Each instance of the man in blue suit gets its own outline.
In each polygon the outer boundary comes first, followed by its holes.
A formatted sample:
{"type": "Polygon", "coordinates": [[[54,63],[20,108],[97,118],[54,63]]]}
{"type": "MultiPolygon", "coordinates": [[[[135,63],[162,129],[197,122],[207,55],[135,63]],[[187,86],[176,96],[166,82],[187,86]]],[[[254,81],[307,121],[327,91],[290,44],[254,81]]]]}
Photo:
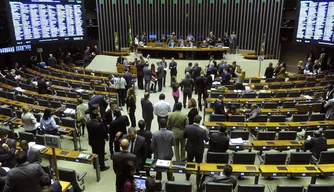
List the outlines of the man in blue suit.
{"type": "Polygon", "coordinates": [[[93,110],[93,105],[97,104],[98,106],[99,104],[100,113],[102,118],[104,118],[106,113],[107,112],[105,112],[108,106],[108,105],[107,101],[102,97],[104,96],[98,95],[94,95],[94,93],[90,92],[89,95],[89,99],[90,99],[88,104],[89,106],[89,111],[92,112],[93,110]]]}
{"type": "Polygon", "coordinates": [[[146,129],[150,131],[151,129],[151,123],[154,117],[153,113],[154,109],[153,110],[153,105],[149,100],[150,95],[149,92],[145,92],[144,96],[145,97],[141,99],[142,112],[142,116],[145,121],[146,127],[146,129]]]}

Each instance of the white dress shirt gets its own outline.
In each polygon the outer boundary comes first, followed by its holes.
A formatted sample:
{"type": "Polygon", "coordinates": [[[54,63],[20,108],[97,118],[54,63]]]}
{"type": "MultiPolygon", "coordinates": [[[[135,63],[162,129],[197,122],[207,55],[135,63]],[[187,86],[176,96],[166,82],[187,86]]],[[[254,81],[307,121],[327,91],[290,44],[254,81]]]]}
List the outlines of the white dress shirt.
{"type": "Polygon", "coordinates": [[[161,100],[157,102],[154,106],[154,114],[161,117],[167,117],[169,112],[171,112],[171,108],[169,103],[163,100],[161,100]]]}

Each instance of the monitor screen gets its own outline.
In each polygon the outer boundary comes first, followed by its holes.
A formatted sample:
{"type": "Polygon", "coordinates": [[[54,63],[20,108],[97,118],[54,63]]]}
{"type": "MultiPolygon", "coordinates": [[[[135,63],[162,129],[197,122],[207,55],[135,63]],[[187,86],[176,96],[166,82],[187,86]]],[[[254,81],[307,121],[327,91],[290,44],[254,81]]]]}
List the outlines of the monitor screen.
{"type": "Polygon", "coordinates": [[[152,34],[150,36],[149,34],[149,39],[156,39],[156,35],[152,34]]]}
{"type": "Polygon", "coordinates": [[[334,0],[300,0],[299,15],[298,24],[296,34],[296,42],[311,43],[327,45],[334,45],[334,0]]]}
{"type": "Polygon", "coordinates": [[[64,40],[80,40],[84,39],[85,29],[84,31],[83,13],[83,9],[81,0],[9,0],[10,16],[12,27],[13,38],[17,45],[64,40]]]}

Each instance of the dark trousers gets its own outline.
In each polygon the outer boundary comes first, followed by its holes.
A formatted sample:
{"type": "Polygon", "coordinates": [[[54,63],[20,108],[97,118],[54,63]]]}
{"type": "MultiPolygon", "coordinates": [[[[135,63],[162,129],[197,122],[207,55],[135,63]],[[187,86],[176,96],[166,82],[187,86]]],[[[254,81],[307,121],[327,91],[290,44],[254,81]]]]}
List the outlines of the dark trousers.
{"type": "MultiPolygon", "coordinates": [[[[203,153],[195,153],[187,152],[187,162],[193,162],[193,161],[195,158],[195,162],[198,163],[202,163],[203,157],[203,153]]],[[[190,176],[190,174],[186,174],[186,177],[189,178],[190,176]]]]}
{"type": "Polygon", "coordinates": [[[104,142],[92,141],[95,142],[91,144],[92,150],[92,152],[98,155],[99,159],[100,168],[105,168],[104,156],[105,150],[105,142],[103,141],[104,142]]]}
{"type": "Polygon", "coordinates": [[[162,120],[163,118],[166,119],[166,123],[168,119],[168,116],[164,117],[157,116],[157,118],[159,129],[161,128],[159,123],[161,118],[162,120]]]}
{"type": "Polygon", "coordinates": [[[120,147],[119,140],[115,140],[115,138],[110,137],[109,144],[109,146],[110,154],[114,154],[114,152],[120,152],[120,147]]]}
{"type": "Polygon", "coordinates": [[[149,131],[151,130],[152,119],[144,119],[146,126],[146,130],[150,130],[149,131]]]}
{"type": "Polygon", "coordinates": [[[135,110],[130,110],[129,117],[130,117],[131,125],[132,127],[136,127],[136,121],[135,114],[135,110]]]}
{"type": "Polygon", "coordinates": [[[25,132],[32,133],[34,135],[36,135],[37,130],[27,131],[25,129],[25,132]]]}
{"type": "MultiPolygon", "coordinates": [[[[162,178],[162,172],[160,171],[156,171],[156,180],[161,180],[162,178]]],[[[173,181],[173,173],[169,172],[165,173],[167,174],[167,177],[168,181],[173,181]]]]}
{"type": "Polygon", "coordinates": [[[125,104],[126,93],[126,89],[118,89],[117,91],[119,99],[119,104],[120,106],[124,106],[125,104]]]}
{"type": "Polygon", "coordinates": [[[205,104],[206,104],[206,96],[207,98],[206,92],[198,92],[198,106],[200,110],[202,110],[202,106],[201,101],[202,103],[201,99],[202,101],[202,96],[205,104]]]}
{"type": "Polygon", "coordinates": [[[164,88],[166,84],[166,76],[167,72],[168,71],[164,70],[163,80],[163,84],[164,88]]]}
{"type": "Polygon", "coordinates": [[[81,129],[79,129],[80,133],[80,135],[84,136],[84,134],[85,124],[83,123],[81,123],[80,126],[81,129]]]}
{"type": "Polygon", "coordinates": [[[187,103],[186,104],[187,98],[187,96],[189,101],[192,96],[192,92],[191,91],[189,92],[184,91],[183,94],[183,103],[184,107],[185,107],[187,103]]]}
{"type": "Polygon", "coordinates": [[[142,90],[144,89],[143,82],[143,77],[138,77],[140,76],[137,77],[138,83],[138,87],[141,91],[142,90]]]}
{"type": "Polygon", "coordinates": [[[174,100],[173,113],[175,111],[176,103],[178,102],[179,98],[180,97],[173,96],[174,100]]]}
{"type": "Polygon", "coordinates": [[[159,92],[162,91],[162,85],[163,81],[162,83],[163,79],[158,79],[158,90],[159,92]]]}
{"type": "Polygon", "coordinates": [[[150,80],[145,80],[145,88],[144,88],[146,92],[149,92],[150,90],[149,91],[150,87],[150,80]]]}

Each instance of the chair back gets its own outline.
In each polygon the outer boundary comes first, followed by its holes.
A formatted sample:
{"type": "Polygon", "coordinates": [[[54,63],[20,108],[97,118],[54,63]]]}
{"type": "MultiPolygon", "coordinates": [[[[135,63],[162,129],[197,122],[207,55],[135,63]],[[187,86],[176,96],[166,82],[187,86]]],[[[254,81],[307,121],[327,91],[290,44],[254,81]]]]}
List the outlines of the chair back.
{"type": "Polygon", "coordinates": [[[42,135],[36,134],[35,136],[35,140],[36,144],[43,145],[45,145],[44,135],[42,135]]]}
{"type": "Polygon", "coordinates": [[[231,115],[233,116],[229,117],[229,122],[245,122],[245,116],[243,115],[231,115]]]}
{"type": "Polygon", "coordinates": [[[78,181],[76,171],[72,169],[70,169],[58,167],[59,176],[60,180],[70,182],[74,189],[74,191],[83,191],[85,187],[84,186],[83,181],[82,183],[78,181]]]}
{"type": "Polygon", "coordinates": [[[334,129],[326,129],[324,133],[324,137],[327,139],[334,139],[334,129]]]}
{"type": "Polygon", "coordinates": [[[207,154],[207,163],[217,163],[228,164],[229,162],[229,155],[228,153],[220,152],[212,152],[208,151],[207,154]]]}
{"type": "Polygon", "coordinates": [[[225,96],[223,97],[228,98],[238,98],[239,94],[237,93],[226,93],[224,94],[225,96]]]}
{"type": "Polygon", "coordinates": [[[76,126],[75,120],[76,122],[76,120],[72,118],[70,118],[64,117],[66,118],[61,118],[61,125],[65,126],[66,127],[75,128],[76,126]]]}
{"type": "Polygon", "coordinates": [[[303,192],[304,190],[304,186],[302,185],[277,185],[276,190],[276,192],[303,192]]]}
{"type": "Polygon", "coordinates": [[[285,122],[286,118],[286,116],[284,115],[271,115],[269,119],[270,122],[285,122]]]}
{"type": "Polygon", "coordinates": [[[321,113],[319,114],[312,114],[310,120],[311,121],[321,121],[325,120],[325,113],[321,113]]]}
{"type": "Polygon", "coordinates": [[[245,93],[243,96],[243,98],[256,98],[257,96],[257,94],[255,93],[245,93]]]}
{"type": "Polygon", "coordinates": [[[252,122],[267,122],[268,120],[268,115],[259,115],[253,119],[252,118],[252,122]]]}
{"type": "Polygon", "coordinates": [[[242,138],[244,140],[249,140],[249,131],[241,131],[237,130],[235,131],[231,131],[230,133],[230,137],[231,139],[236,138],[242,138]]]}
{"type": "Polygon", "coordinates": [[[20,133],[19,131],[19,136],[20,140],[26,140],[28,142],[35,142],[35,138],[33,133],[25,132],[26,131],[21,131],[20,133]]]}
{"type": "Polygon", "coordinates": [[[276,92],[275,95],[276,98],[287,97],[288,95],[288,93],[286,92],[276,92]]]}
{"type": "Polygon", "coordinates": [[[319,160],[318,164],[333,164],[334,162],[334,151],[322,151],[320,154],[319,160]]]}
{"type": "Polygon", "coordinates": [[[221,114],[210,114],[210,121],[223,122],[225,122],[226,118],[225,115],[221,114]]]}
{"type": "Polygon", "coordinates": [[[295,140],[297,136],[297,132],[295,131],[280,131],[278,134],[278,140],[295,140]]]}
{"type": "Polygon", "coordinates": [[[308,115],[300,114],[294,114],[292,118],[292,121],[295,122],[304,122],[308,121],[308,115]]]}
{"type": "Polygon", "coordinates": [[[234,152],[232,157],[233,164],[254,164],[255,162],[256,153],[254,152],[234,152]]]}
{"type": "Polygon", "coordinates": [[[272,96],[272,94],[270,93],[259,93],[258,98],[271,98],[272,96]]]}
{"type": "Polygon", "coordinates": [[[243,185],[239,184],[238,187],[238,192],[264,192],[265,190],[265,185],[243,185]]]}
{"type": "Polygon", "coordinates": [[[257,134],[257,140],[275,140],[276,134],[276,132],[274,131],[258,131],[257,134]]]}
{"type": "Polygon", "coordinates": [[[233,192],[233,185],[231,184],[219,183],[209,182],[205,184],[205,192],[233,192]]]}
{"type": "Polygon", "coordinates": [[[288,164],[309,164],[311,161],[312,157],[312,153],[310,152],[292,152],[291,151],[289,160],[288,164]]]}
{"type": "Polygon", "coordinates": [[[165,188],[165,192],[175,192],[179,191],[186,192],[192,192],[192,185],[191,183],[179,182],[172,181],[168,181],[167,183],[166,181],[165,188]]]}
{"type": "Polygon", "coordinates": [[[307,192],[333,192],[334,190],[334,185],[330,184],[310,184],[307,189],[307,192]]]}
{"type": "Polygon", "coordinates": [[[264,164],[267,165],[284,165],[286,163],[287,153],[283,152],[273,152],[271,153],[266,153],[264,157],[264,164]]]}
{"type": "Polygon", "coordinates": [[[278,108],[278,103],[276,102],[266,102],[263,104],[263,108],[266,109],[274,109],[278,108]]]}

